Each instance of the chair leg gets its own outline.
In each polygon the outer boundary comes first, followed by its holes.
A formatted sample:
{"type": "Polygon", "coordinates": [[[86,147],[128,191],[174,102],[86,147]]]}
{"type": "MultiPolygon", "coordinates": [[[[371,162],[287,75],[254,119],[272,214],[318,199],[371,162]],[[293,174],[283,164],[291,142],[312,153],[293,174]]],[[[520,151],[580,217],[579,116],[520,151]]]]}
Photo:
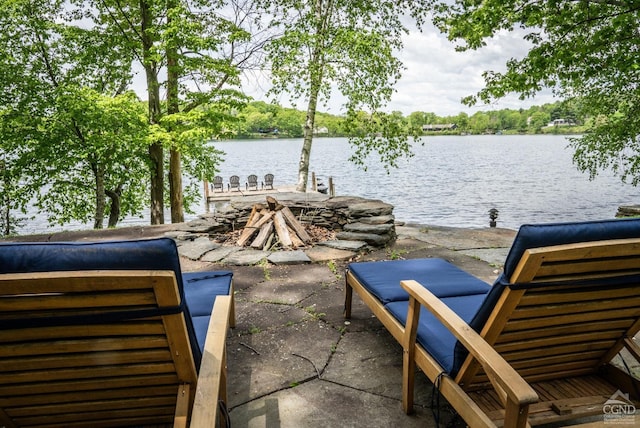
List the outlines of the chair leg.
{"type": "Polygon", "coordinates": [[[234,287],[232,282],[230,289],[231,302],[230,306],[229,317],[229,326],[230,328],[234,328],[236,327],[236,323],[235,302],[235,292],[234,287]]]}
{"type": "Polygon", "coordinates": [[[415,369],[416,365],[415,358],[416,341],[420,310],[420,304],[415,298],[411,297],[409,301],[406,326],[402,341],[403,353],[403,373],[402,377],[403,391],[402,397],[403,401],[403,409],[407,415],[414,412],[413,406],[414,400],[415,378],[415,369]]]}
{"type": "Polygon", "coordinates": [[[505,407],[505,411],[504,426],[512,427],[517,428],[524,428],[529,426],[528,421],[528,416],[529,404],[520,406],[516,403],[507,400],[505,407]]]}
{"type": "Polygon", "coordinates": [[[190,385],[186,384],[181,384],[178,388],[176,407],[174,418],[174,428],[185,428],[187,425],[187,421],[189,417],[190,407],[190,385]]]}
{"type": "Polygon", "coordinates": [[[352,303],[353,290],[348,281],[348,274],[349,276],[348,270],[345,275],[345,297],[344,312],[344,316],[347,320],[351,318],[352,303]]]}
{"type": "Polygon", "coordinates": [[[403,411],[407,414],[413,414],[414,408],[413,410],[415,382],[415,359],[410,356],[408,350],[405,350],[403,354],[403,373],[402,375],[403,379],[402,386],[403,390],[402,397],[402,403],[403,411]]]}

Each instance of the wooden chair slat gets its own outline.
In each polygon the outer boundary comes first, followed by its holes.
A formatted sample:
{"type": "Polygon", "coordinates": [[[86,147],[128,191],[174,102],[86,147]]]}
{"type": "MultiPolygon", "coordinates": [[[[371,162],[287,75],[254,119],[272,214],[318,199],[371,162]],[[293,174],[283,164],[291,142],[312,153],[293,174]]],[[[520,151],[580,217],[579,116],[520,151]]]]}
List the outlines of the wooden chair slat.
{"type": "MultiPolygon", "coordinates": [[[[174,371],[173,373],[155,373],[152,375],[132,375],[125,378],[115,377],[107,378],[85,379],[76,379],[45,382],[38,384],[38,392],[42,394],[59,394],[71,392],[98,391],[104,389],[116,389],[127,388],[132,386],[136,387],[155,388],[165,385],[178,385],[178,379],[174,371]]],[[[0,384],[0,397],[8,397],[28,395],[33,393],[35,389],[33,384],[27,383],[11,385],[0,384]]]]}
{"type": "MultiPolygon", "coordinates": [[[[594,365],[598,360],[576,361],[571,361],[567,360],[560,364],[546,366],[536,365],[534,360],[523,361],[522,364],[513,364],[512,366],[518,370],[518,372],[530,382],[534,379],[538,381],[542,379],[556,379],[559,372],[571,376],[581,376],[595,373],[594,365]]],[[[483,385],[483,389],[487,389],[489,384],[489,379],[485,374],[479,373],[473,378],[474,388],[469,389],[478,389],[476,385],[483,385]]]]}
{"type": "Polygon", "coordinates": [[[608,300],[632,298],[637,298],[637,289],[633,286],[600,288],[576,290],[576,287],[564,287],[560,286],[555,288],[543,287],[529,290],[522,298],[519,304],[519,307],[535,306],[540,305],[562,304],[581,301],[590,301],[604,299],[608,300]]]}
{"type": "Polygon", "coordinates": [[[609,276],[622,276],[631,275],[637,272],[640,268],[637,261],[633,258],[606,258],[593,260],[593,259],[580,262],[573,261],[550,263],[546,260],[537,271],[536,278],[540,278],[566,276],[576,276],[584,274],[591,276],[600,274],[604,277],[609,276]]]}
{"type": "Polygon", "coordinates": [[[72,422],[64,421],[55,423],[51,421],[46,425],[41,426],[44,428],[109,428],[117,426],[130,426],[153,427],[170,427],[173,419],[173,415],[153,415],[151,416],[145,416],[137,417],[133,416],[129,417],[121,417],[117,418],[113,416],[109,419],[106,418],[98,420],[87,417],[83,420],[72,422]]]}
{"type": "Polygon", "coordinates": [[[3,356],[10,357],[59,354],[90,352],[113,351],[124,351],[138,349],[159,349],[168,347],[167,337],[163,336],[134,336],[115,339],[109,338],[79,339],[73,340],[53,340],[36,343],[31,342],[12,346],[7,349],[3,350],[3,356]]]}
{"type": "Polygon", "coordinates": [[[565,324],[582,323],[599,322],[602,318],[611,320],[622,319],[638,316],[638,308],[628,308],[626,309],[616,309],[605,311],[600,311],[597,313],[587,313],[563,315],[557,315],[554,317],[544,317],[529,319],[519,319],[512,321],[505,327],[505,331],[523,331],[529,329],[534,329],[550,327],[565,324]]]}
{"type": "Polygon", "coordinates": [[[49,370],[61,368],[93,366],[98,366],[103,365],[107,366],[124,364],[128,363],[133,364],[138,363],[151,362],[172,361],[171,354],[168,349],[152,349],[147,351],[136,350],[129,352],[97,352],[77,354],[66,354],[55,356],[46,355],[41,357],[26,357],[7,359],[0,359],[0,372],[37,370],[47,369],[49,370]]]}
{"type": "Polygon", "coordinates": [[[0,330],[0,343],[4,344],[19,343],[46,339],[52,337],[65,337],[69,339],[76,338],[98,337],[130,336],[133,330],[140,336],[165,335],[164,327],[160,322],[140,321],[131,321],[126,323],[109,324],[83,325],[39,328],[26,328],[15,330],[0,330]]]}
{"type": "Polygon", "coordinates": [[[55,381],[60,381],[76,379],[86,379],[95,377],[104,378],[115,376],[130,376],[142,374],[155,374],[170,373],[175,371],[175,366],[171,363],[160,363],[156,364],[147,364],[125,365],[116,367],[112,366],[103,367],[99,366],[93,367],[73,369],[63,369],[52,371],[37,371],[4,373],[0,374],[0,383],[31,383],[55,381]]]}
{"type": "Polygon", "coordinates": [[[503,356],[509,361],[514,360],[519,360],[523,359],[523,355],[528,356],[532,359],[548,356],[575,353],[608,349],[616,343],[615,339],[606,341],[599,341],[588,343],[576,343],[564,345],[550,346],[543,348],[536,348],[526,349],[519,351],[506,352],[503,356]]]}
{"type": "Polygon", "coordinates": [[[175,277],[172,271],[128,270],[92,270],[88,271],[73,271],[51,272],[2,274],[2,288],[0,295],[5,296],[56,292],[57,293],[72,293],[93,292],[117,290],[153,290],[155,281],[175,281],[175,277]]]}
{"type": "MultiPolygon", "coordinates": [[[[525,318],[529,319],[536,318],[545,318],[563,315],[590,313],[602,313],[606,317],[606,313],[612,313],[613,311],[635,309],[637,314],[640,314],[640,297],[628,297],[619,299],[600,299],[588,301],[579,301],[571,303],[558,304],[556,303],[544,305],[521,307],[513,311],[511,319],[515,320],[525,318]]],[[[619,316],[611,316],[612,319],[617,319],[619,316]]]]}
{"type": "Polygon", "coordinates": [[[135,397],[135,400],[127,399],[96,400],[92,397],[88,400],[82,402],[60,403],[49,405],[26,406],[20,407],[8,408],[7,411],[11,416],[16,418],[27,417],[48,416],[53,417],[60,414],[98,412],[107,412],[120,411],[128,409],[156,408],[163,407],[171,409],[175,407],[176,400],[175,393],[162,396],[155,396],[135,397]]]}
{"type": "MultiPolygon", "coordinates": [[[[19,423],[25,426],[43,426],[47,427],[52,426],[64,426],[75,427],[77,423],[84,424],[81,426],[91,426],[90,424],[84,425],[88,419],[94,421],[97,426],[122,426],[137,420],[142,425],[148,423],[152,424],[162,420],[166,423],[170,423],[173,419],[173,415],[175,411],[175,407],[163,406],[152,407],[127,410],[109,409],[103,412],[82,412],[67,414],[44,416],[39,416],[16,418],[19,423]]],[[[175,403],[175,396],[173,400],[175,403]]]]}
{"type": "Polygon", "coordinates": [[[621,334],[632,326],[634,320],[628,317],[627,319],[611,320],[606,323],[598,322],[591,322],[587,323],[559,325],[538,329],[531,329],[518,331],[514,331],[506,329],[498,338],[495,342],[495,346],[502,343],[508,343],[547,337],[571,335],[579,333],[583,333],[607,331],[616,331],[621,334]]]}
{"type": "Polygon", "coordinates": [[[621,331],[617,330],[612,332],[606,331],[570,335],[560,336],[552,336],[528,340],[505,342],[499,344],[495,344],[494,347],[500,353],[506,353],[516,351],[527,351],[539,348],[544,348],[552,346],[565,346],[569,347],[572,343],[583,343],[587,341],[597,342],[606,341],[606,343],[615,342],[620,336],[621,331]]]}
{"type": "Polygon", "coordinates": [[[594,351],[584,352],[576,356],[576,354],[560,354],[532,359],[514,360],[510,361],[511,365],[518,370],[532,365],[539,366],[547,366],[549,367],[561,364],[570,364],[576,361],[582,361],[589,362],[592,367],[597,365],[602,352],[598,350],[594,351]]]}
{"type": "Polygon", "coordinates": [[[35,295],[28,298],[22,297],[18,299],[5,298],[0,300],[0,310],[7,315],[20,311],[28,310],[33,312],[44,311],[55,311],[69,309],[73,309],[79,307],[86,308],[110,308],[109,311],[123,310],[135,308],[141,309],[147,307],[155,307],[157,303],[153,292],[137,293],[130,292],[124,293],[104,293],[92,293],[68,295],[69,294],[48,294],[35,295]]]}
{"type": "MultiPolygon", "coordinates": [[[[4,408],[9,406],[18,407],[46,405],[52,405],[58,403],[87,402],[87,393],[85,389],[79,391],[46,393],[44,394],[39,391],[32,391],[26,395],[14,395],[10,400],[6,398],[0,398],[0,407],[4,408]]],[[[152,395],[157,396],[170,396],[175,394],[176,387],[174,383],[169,385],[158,385],[151,389],[146,386],[111,389],[95,389],[90,392],[91,399],[101,401],[109,399],[138,398],[148,397],[152,395]]]]}
{"type": "Polygon", "coordinates": [[[640,255],[640,241],[636,238],[604,240],[586,242],[581,242],[552,246],[533,248],[527,250],[530,254],[535,256],[542,255],[545,261],[558,261],[571,260],[578,261],[586,259],[611,258],[631,257],[640,255]]]}

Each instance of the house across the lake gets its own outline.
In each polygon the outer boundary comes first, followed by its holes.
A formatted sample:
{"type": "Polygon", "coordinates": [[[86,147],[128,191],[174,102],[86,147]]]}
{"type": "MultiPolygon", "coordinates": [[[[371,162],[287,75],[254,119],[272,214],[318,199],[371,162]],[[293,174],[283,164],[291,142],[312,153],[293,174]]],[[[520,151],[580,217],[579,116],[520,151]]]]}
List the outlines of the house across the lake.
{"type": "Polygon", "coordinates": [[[451,124],[425,124],[422,128],[423,132],[437,132],[442,131],[453,130],[457,128],[457,125],[453,123],[449,123],[451,124]]]}
{"type": "Polygon", "coordinates": [[[548,123],[547,127],[560,126],[575,126],[576,124],[574,121],[562,118],[558,119],[556,119],[548,123]]]}

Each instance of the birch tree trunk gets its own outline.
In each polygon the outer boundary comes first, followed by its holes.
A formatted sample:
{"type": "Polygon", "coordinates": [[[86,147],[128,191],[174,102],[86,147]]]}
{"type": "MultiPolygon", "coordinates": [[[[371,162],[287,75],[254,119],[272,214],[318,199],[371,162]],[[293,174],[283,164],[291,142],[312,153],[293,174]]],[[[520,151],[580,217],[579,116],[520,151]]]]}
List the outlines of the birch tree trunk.
{"type": "Polygon", "coordinates": [[[331,19],[333,5],[333,1],[314,0],[314,11],[316,27],[316,39],[309,64],[310,84],[306,118],[304,128],[304,139],[299,164],[298,179],[296,190],[302,192],[306,192],[308,181],[310,162],[310,158],[318,99],[322,83],[325,63],[324,53],[326,36],[325,34],[327,21],[331,19]]]}
{"type": "Polygon", "coordinates": [[[310,162],[310,156],[313,139],[313,133],[317,103],[318,91],[312,94],[309,100],[307,108],[307,113],[304,128],[304,139],[299,163],[298,180],[296,190],[300,192],[306,192],[308,181],[310,162]]]}

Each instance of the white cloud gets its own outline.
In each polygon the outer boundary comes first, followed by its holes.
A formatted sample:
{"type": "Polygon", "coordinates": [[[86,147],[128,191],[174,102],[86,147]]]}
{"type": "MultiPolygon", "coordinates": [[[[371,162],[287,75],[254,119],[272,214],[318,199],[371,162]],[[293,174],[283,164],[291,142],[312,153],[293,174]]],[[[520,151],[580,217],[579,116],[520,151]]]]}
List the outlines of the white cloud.
{"type": "Polygon", "coordinates": [[[484,87],[483,72],[490,70],[495,71],[504,71],[508,60],[512,58],[521,59],[531,46],[523,39],[521,32],[501,32],[484,47],[476,51],[459,52],[455,50],[455,45],[431,26],[423,32],[412,32],[404,38],[404,49],[399,56],[407,68],[396,86],[397,91],[389,106],[389,110],[398,110],[406,114],[416,111],[433,112],[440,116],[455,115],[461,112],[472,113],[479,110],[527,107],[553,101],[549,91],[543,92],[534,99],[522,101],[513,95],[489,105],[480,104],[470,108],[460,103],[462,98],[476,93],[484,87]]]}
{"type": "MultiPolygon", "coordinates": [[[[404,49],[399,55],[406,68],[401,79],[396,85],[396,91],[386,111],[401,111],[405,116],[415,111],[432,112],[439,116],[456,115],[461,112],[472,114],[477,111],[508,108],[515,109],[538,105],[554,101],[549,91],[544,91],[534,99],[520,100],[513,94],[490,105],[480,104],[473,107],[467,107],[460,102],[462,98],[476,93],[484,87],[483,72],[490,70],[495,71],[504,71],[508,60],[512,58],[522,58],[529,49],[529,44],[524,40],[522,31],[501,32],[484,47],[477,51],[459,52],[455,50],[455,45],[431,25],[422,32],[412,31],[404,39],[404,49]]],[[[263,95],[269,85],[263,75],[259,80],[254,75],[245,82],[244,88],[250,95],[259,100],[270,101],[263,95]]],[[[328,106],[319,110],[337,114],[341,113],[342,98],[336,96],[329,102],[328,106]]],[[[287,96],[283,96],[277,101],[284,106],[290,106],[287,96]]],[[[298,107],[303,107],[303,102],[298,107]]]]}
{"type": "MultiPolygon", "coordinates": [[[[523,38],[524,32],[517,30],[512,32],[502,31],[484,47],[477,51],[457,52],[454,43],[450,42],[432,26],[427,26],[423,32],[411,31],[404,39],[404,48],[399,56],[406,68],[396,86],[396,91],[386,111],[401,111],[405,116],[416,111],[432,112],[439,116],[456,115],[462,111],[472,115],[474,112],[508,108],[512,109],[525,108],[554,101],[550,90],[543,91],[535,98],[522,101],[514,95],[508,96],[489,105],[479,104],[473,107],[467,107],[460,102],[462,98],[476,93],[484,87],[483,72],[490,70],[495,71],[504,71],[508,60],[512,58],[522,58],[529,49],[529,44],[523,38]]],[[[269,102],[273,101],[265,95],[270,86],[268,78],[264,73],[255,72],[243,77],[243,90],[255,99],[269,102]]],[[[318,110],[341,115],[344,99],[336,93],[326,106],[320,105],[318,110]]],[[[136,90],[144,98],[145,79],[143,71],[139,71],[133,83],[136,90]]],[[[292,106],[287,94],[278,97],[275,101],[286,108],[292,106]]],[[[305,101],[300,101],[296,107],[302,110],[305,106],[305,101]]]]}

